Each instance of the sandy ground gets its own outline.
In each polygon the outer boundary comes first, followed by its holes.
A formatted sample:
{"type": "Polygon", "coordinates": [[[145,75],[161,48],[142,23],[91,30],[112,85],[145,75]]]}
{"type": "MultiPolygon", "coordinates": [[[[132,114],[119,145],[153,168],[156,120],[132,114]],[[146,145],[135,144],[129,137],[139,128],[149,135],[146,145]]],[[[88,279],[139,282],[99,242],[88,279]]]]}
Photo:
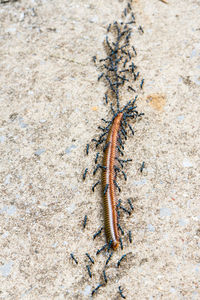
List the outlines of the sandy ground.
{"type": "MultiPolygon", "coordinates": [[[[105,253],[98,256],[94,254],[105,242],[104,233],[93,241],[92,236],[103,225],[103,211],[100,187],[93,193],[90,188],[96,182],[92,175],[96,150],[92,147],[87,157],[84,152],[86,144],[97,135],[97,128],[102,117],[110,118],[110,112],[102,101],[106,88],[104,82],[97,82],[98,70],[92,61],[92,56],[105,57],[103,42],[108,24],[119,19],[127,2],[114,0],[104,1],[25,0],[0,5],[0,64],[1,86],[0,94],[1,190],[0,213],[0,299],[90,299],[91,292],[98,284],[103,282],[102,271],[107,257],[105,253]],[[92,279],[88,276],[86,251],[95,259],[95,264],[91,267],[92,279]],[[82,182],[82,173],[87,166],[89,170],[87,180],[82,182]],[[86,213],[89,218],[84,231],[81,224],[86,213]],[[69,258],[72,251],[78,260],[78,266],[69,258]]],[[[137,64],[145,80],[144,89],[139,93],[138,108],[146,114],[135,126],[135,136],[128,139],[124,153],[134,160],[127,167],[128,179],[126,183],[120,180],[122,187],[121,199],[133,198],[135,210],[130,218],[123,217],[123,225],[126,230],[132,230],[133,243],[129,244],[126,237],[124,250],[118,250],[113,256],[106,270],[109,284],[99,289],[95,299],[119,299],[118,286],[122,286],[126,299],[200,299],[199,279],[200,275],[200,213],[199,194],[200,144],[199,131],[200,107],[199,103],[200,83],[200,23],[199,18],[200,4],[198,0],[184,1],[169,0],[167,5],[158,0],[132,2],[138,26],[143,25],[144,34],[135,34],[131,40],[138,52],[137,64]],[[125,252],[129,254],[117,270],[116,263],[125,252]],[[143,160],[146,167],[142,174],[138,171],[143,160]]],[[[128,99],[123,99],[124,105],[128,99]]]]}

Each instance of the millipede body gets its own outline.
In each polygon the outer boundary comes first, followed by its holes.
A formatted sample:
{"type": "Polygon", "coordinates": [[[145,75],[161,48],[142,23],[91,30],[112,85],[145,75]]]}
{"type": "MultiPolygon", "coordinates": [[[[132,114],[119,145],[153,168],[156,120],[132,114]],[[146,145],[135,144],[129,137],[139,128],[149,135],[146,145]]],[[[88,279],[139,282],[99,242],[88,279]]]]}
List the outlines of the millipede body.
{"type": "Polygon", "coordinates": [[[106,143],[108,146],[105,151],[103,161],[102,182],[103,194],[104,208],[105,230],[107,240],[108,244],[112,240],[112,247],[114,250],[118,248],[120,241],[119,242],[118,224],[117,219],[116,202],[115,183],[114,185],[116,175],[114,167],[115,167],[115,160],[117,153],[118,138],[120,127],[121,121],[123,117],[123,112],[119,112],[114,119],[111,127],[109,131],[106,143]]]}

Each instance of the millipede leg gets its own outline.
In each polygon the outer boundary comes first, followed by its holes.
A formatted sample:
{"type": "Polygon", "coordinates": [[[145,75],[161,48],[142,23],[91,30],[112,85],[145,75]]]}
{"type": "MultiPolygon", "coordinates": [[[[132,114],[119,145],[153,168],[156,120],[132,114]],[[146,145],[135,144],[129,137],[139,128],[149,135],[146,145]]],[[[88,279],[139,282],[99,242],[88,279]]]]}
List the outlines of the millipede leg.
{"type": "Polygon", "coordinates": [[[119,192],[121,192],[121,190],[119,186],[115,180],[113,180],[113,181],[115,185],[118,189],[119,192]]]}
{"type": "Polygon", "coordinates": [[[123,250],[123,246],[122,239],[121,236],[119,240],[120,242],[121,250],[123,250]]]}
{"type": "Polygon", "coordinates": [[[103,194],[104,192],[104,196],[105,195],[108,189],[108,186],[110,185],[106,184],[105,188],[103,194]]]}
{"type": "Polygon", "coordinates": [[[111,252],[111,253],[106,261],[106,264],[104,265],[107,265],[111,258],[113,254],[113,252],[111,252]]]}
{"type": "Polygon", "coordinates": [[[101,229],[93,235],[93,239],[95,239],[99,234],[100,236],[101,231],[102,233],[103,227],[101,227],[101,229]]]}
{"type": "Polygon", "coordinates": [[[86,265],[86,267],[88,271],[89,277],[92,278],[91,270],[89,265],[86,265]]]}
{"type": "Polygon", "coordinates": [[[87,220],[87,215],[85,215],[83,223],[83,228],[87,227],[86,226],[87,220]]]}
{"type": "Polygon", "coordinates": [[[78,264],[78,262],[76,258],[74,256],[72,252],[70,255],[72,259],[73,259],[76,264],[78,264]]]}
{"type": "Polygon", "coordinates": [[[93,290],[91,295],[92,295],[93,297],[94,293],[96,293],[99,288],[103,286],[103,284],[100,284],[93,290]]]}
{"type": "Polygon", "coordinates": [[[128,255],[126,254],[122,255],[122,256],[118,262],[117,263],[117,267],[119,267],[121,263],[121,261],[128,255]]]}
{"type": "Polygon", "coordinates": [[[98,151],[97,155],[96,153],[95,164],[97,164],[97,161],[100,153],[98,151]]]}
{"type": "Polygon", "coordinates": [[[126,299],[126,298],[123,294],[123,288],[122,290],[121,286],[117,287],[119,288],[119,291],[121,298],[126,299]]]}
{"type": "Polygon", "coordinates": [[[127,181],[127,176],[125,172],[123,171],[121,171],[124,177],[125,181],[127,181]]]}
{"type": "Polygon", "coordinates": [[[88,168],[86,168],[83,175],[83,180],[85,180],[87,172],[88,172],[88,168]]]}
{"type": "Polygon", "coordinates": [[[145,162],[143,161],[141,166],[140,169],[141,174],[142,173],[145,166],[145,162]]]}
{"type": "Polygon", "coordinates": [[[103,275],[105,283],[107,283],[107,277],[104,269],[103,274],[103,275]]]}
{"type": "Polygon", "coordinates": [[[129,242],[132,243],[132,235],[131,231],[128,231],[129,242]]]}
{"type": "Polygon", "coordinates": [[[92,264],[94,264],[94,261],[88,253],[86,253],[87,258],[88,257],[92,264]]]}
{"type": "Polygon", "coordinates": [[[107,242],[103,247],[98,250],[97,249],[96,255],[97,255],[101,252],[107,247],[107,242]]]}
{"type": "Polygon", "coordinates": [[[92,187],[92,191],[94,192],[95,187],[102,181],[97,181],[92,187]]]}
{"type": "Polygon", "coordinates": [[[122,235],[124,235],[124,232],[119,223],[118,222],[118,227],[120,230],[122,235]]]}
{"type": "Polygon", "coordinates": [[[131,199],[129,199],[127,200],[130,206],[131,210],[134,210],[134,208],[132,204],[131,199]]]}
{"type": "Polygon", "coordinates": [[[87,144],[86,147],[86,153],[88,156],[89,150],[89,144],[87,144]]]}

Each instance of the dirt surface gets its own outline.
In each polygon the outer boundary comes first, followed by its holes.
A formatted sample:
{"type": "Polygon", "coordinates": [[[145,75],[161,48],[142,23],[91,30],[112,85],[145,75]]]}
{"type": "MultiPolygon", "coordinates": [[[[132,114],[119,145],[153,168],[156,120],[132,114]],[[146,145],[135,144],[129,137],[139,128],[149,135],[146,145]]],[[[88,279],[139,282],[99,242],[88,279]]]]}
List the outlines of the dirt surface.
{"type": "MultiPolygon", "coordinates": [[[[121,18],[127,2],[114,0],[104,1],[25,0],[0,4],[0,63],[1,85],[0,95],[1,189],[0,214],[0,299],[90,299],[92,290],[103,281],[103,267],[108,256],[104,253],[96,256],[96,252],[106,241],[103,233],[93,241],[92,235],[103,225],[103,212],[100,186],[93,194],[91,187],[96,181],[92,175],[96,148],[91,146],[88,157],[84,153],[86,144],[97,135],[102,118],[110,118],[111,114],[103,99],[106,87],[103,81],[96,82],[99,72],[92,60],[92,56],[105,57],[103,44],[108,24],[121,18]],[[92,278],[88,276],[86,251],[95,259],[95,264],[91,266],[92,278]],[[82,173],[87,166],[89,170],[86,180],[82,182],[82,173]],[[82,223],[86,213],[89,219],[84,230],[82,223]],[[78,265],[69,257],[72,252],[78,261],[78,265]]],[[[200,85],[200,23],[199,18],[200,4],[198,0],[184,1],[169,0],[168,5],[158,0],[131,1],[138,26],[142,25],[145,34],[137,33],[130,39],[138,53],[136,63],[145,81],[138,99],[138,109],[146,115],[134,125],[135,136],[128,139],[124,153],[133,160],[127,167],[128,182],[120,180],[122,191],[120,197],[125,200],[131,196],[134,203],[134,215],[123,218],[123,226],[127,231],[132,230],[132,245],[125,236],[124,250],[116,250],[106,270],[108,284],[99,289],[93,298],[100,299],[120,299],[118,286],[122,287],[126,299],[200,299],[199,277],[200,273],[200,217],[199,190],[200,149],[199,126],[200,107],[199,103],[200,85]],[[127,258],[116,268],[117,260],[127,252],[127,258]],[[144,160],[145,166],[142,174],[139,169],[144,160]]],[[[123,105],[129,100],[121,99],[123,105]]]]}

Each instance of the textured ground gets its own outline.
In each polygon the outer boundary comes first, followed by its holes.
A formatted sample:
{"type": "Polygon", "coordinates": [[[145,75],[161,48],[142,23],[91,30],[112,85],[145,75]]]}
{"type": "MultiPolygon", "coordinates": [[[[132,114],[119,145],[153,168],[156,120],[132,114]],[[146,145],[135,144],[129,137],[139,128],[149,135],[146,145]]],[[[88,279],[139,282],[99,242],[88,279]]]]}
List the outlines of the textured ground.
{"type": "MultiPolygon", "coordinates": [[[[1,170],[0,231],[0,299],[89,299],[93,288],[103,281],[102,270],[106,257],[102,253],[97,259],[94,252],[105,243],[104,234],[93,242],[92,235],[103,225],[102,202],[99,188],[93,194],[90,187],[95,181],[91,175],[96,150],[92,148],[87,158],[84,153],[85,145],[95,136],[102,117],[110,117],[110,113],[103,103],[103,98],[106,88],[103,82],[97,82],[98,71],[91,59],[94,54],[99,58],[105,56],[103,43],[108,23],[120,19],[126,1],[108,0],[95,1],[89,0],[75,1],[25,0],[0,5],[0,71],[1,79],[0,102],[0,148],[1,170]],[[96,259],[91,269],[93,276],[90,280],[86,268],[87,261],[86,252],[96,259]],[[86,181],[82,183],[82,174],[86,166],[91,171],[86,181]],[[69,256],[72,251],[79,261],[78,267],[73,263],[69,256]],[[82,231],[82,222],[85,214],[89,215],[86,229],[82,231]]],[[[97,292],[96,299],[119,299],[118,286],[122,286],[127,299],[200,299],[199,277],[200,273],[200,221],[199,186],[200,152],[199,123],[200,107],[199,103],[200,85],[200,23],[199,18],[200,4],[198,0],[184,1],[169,0],[167,5],[158,0],[139,0],[132,3],[138,24],[143,26],[144,34],[136,34],[131,40],[138,52],[137,65],[146,80],[138,101],[139,110],[145,112],[143,119],[135,125],[136,136],[127,141],[125,153],[134,160],[127,167],[128,180],[124,185],[122,180],[122,199],[134,198],[135,213],[131,218],[124,218],[124,227],[133,231],[133,243],[114,254],[107,270],[108,284],[97,292]],[[116,263],[123,253],[129,253],[128,258],[116,271],[116,263]],[[141,175],[139,169],[143,160],[146,167],[141,175]]],[[[128,99],[123,99],[124,105],[128,99]]]]}

